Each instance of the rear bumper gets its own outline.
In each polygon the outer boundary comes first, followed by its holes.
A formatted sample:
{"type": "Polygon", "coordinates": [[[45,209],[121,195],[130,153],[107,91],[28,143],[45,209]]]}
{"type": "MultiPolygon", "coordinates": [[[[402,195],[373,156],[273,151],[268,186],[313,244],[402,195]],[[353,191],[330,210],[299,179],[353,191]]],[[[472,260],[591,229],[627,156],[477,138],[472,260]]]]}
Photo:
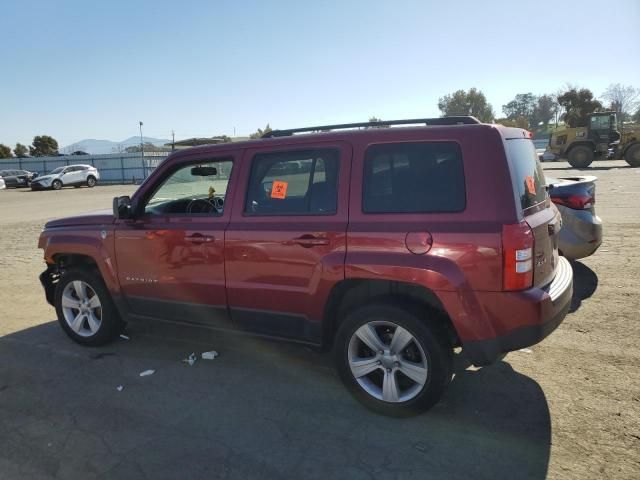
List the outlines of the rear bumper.
{"type": "Polygon", "coordinates": [[[559,264],[553,281],[543,288],[534,288],[521,292],[497,292],[483,300],[490,300],[485,306],[494,321],[494,325],[500,334],[488,339],[463,341],[463,350],[474,365],[481,366],[494,363],[502,354],[539,343],[558,327],[570,309],[573,292],[573,273],[571,265],[566,258],[559,257],[559,264]],[[508,324],[515,325],[509,328],[508,324]]]}
{"type": "Polygon", "coordinates": [[[570,211],[570,209],[561,206],[559,209],[561,213],[563,221],[563,226],[559,233],[558,244],[559,249],[566,258],[573,259],[580,259],[591,255],[598,249],[602,242],[603,234],[602,222],[600,218],[589,211],[570,211]]]}

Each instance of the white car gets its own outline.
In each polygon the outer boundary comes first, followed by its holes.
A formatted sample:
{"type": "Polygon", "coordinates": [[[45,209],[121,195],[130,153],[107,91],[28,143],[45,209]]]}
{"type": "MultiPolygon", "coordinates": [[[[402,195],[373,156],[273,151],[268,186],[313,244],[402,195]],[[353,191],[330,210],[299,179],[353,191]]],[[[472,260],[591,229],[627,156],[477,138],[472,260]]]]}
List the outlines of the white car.
{"type": "Polygon", "coordinates": [[[4,180],[1,177],[0,179],[0,189],[4,189],[6,188],[4,180]]]}
{"type": "Polygon", "coordinates": [[[58,190],[65,186],[73,186],[78,187],[84,185],[91,187],[95,186],[100,178],[98,170],[94,167],[90,165],[71,165],[67,166],[59,167],[49,173],[35,178],[31,182],[31,190],[46,189],[50,189],[58,190]]]}

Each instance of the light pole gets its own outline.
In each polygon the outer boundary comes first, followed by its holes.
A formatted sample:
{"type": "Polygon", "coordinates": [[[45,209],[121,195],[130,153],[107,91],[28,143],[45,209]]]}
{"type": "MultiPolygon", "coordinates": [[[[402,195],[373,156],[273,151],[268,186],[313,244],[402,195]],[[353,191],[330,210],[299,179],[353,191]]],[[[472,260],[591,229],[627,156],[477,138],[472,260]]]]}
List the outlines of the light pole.
{"type": "Polygon", "coordinates": [[[142,134],[142,130],[143,122],[141,121],[139,121],[140,137],[140,142],[142,157],[144,157],[143,138],[142,134]]]}

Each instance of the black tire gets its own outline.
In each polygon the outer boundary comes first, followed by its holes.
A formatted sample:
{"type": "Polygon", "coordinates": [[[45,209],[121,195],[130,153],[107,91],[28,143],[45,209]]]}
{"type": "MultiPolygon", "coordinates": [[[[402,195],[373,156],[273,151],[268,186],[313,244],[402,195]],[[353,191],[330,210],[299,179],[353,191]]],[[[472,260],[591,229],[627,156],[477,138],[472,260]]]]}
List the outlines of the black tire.
{"type": "Polygon", "coordinates": [[[95,186],[97,182],[96,178],[93,176],[88,176],[86,183],[89,188],[91,188],[95,186]]]}
{"type": "Polygon", "coordinates": [[[101,346],[111,341],[115,338],[123,331],[125,324],[121,319],[113,302],[111,296],[100,275],[96,270],[76,269],[72,269],[65,272],[61,277],[56,287],[54,300],[58,320],[62,328],[71,339],[80,344],[87,346],[101,346]],[[62,297],[66,287],[72,282],[78,280],[83,282],[89,286],[95,293],[98,297],[101,305],[100,318],[100,324],[95,333],[91,335],[80,335],[73,330],[65,318],[62,306],[62,297]]]}
{"type": "MultiPolygon", "coordinates": [[[[405,417],[419,414],[430,408],[438,402],[451,380],[453,360],[453,349],[444,330],[441,326],[442,318],[430,311],[408,305],[401,305],[389,302],[371,304],[355,310],[344,319],[337,332],[334,347],[334,359],[336,368],[341,379],[353,396],[366,407],[379,414],[395,417],[405,417]],[[379,399],[366,391],[355,378],[349,364],[349,347],[351,339],[359,328],[367,323],[376,321],[392,322],[408,331],[424,353],[428,374],[426,381],[417,394],[406,401],[390,402],[379,399]]],[[[394,371],[396,382],[400,382],[399,373],[394,371]]],[[[411,342],[409,347],[416,348],[411,342]]],[[[374,371],[369,375],[377,375],[374,371]]]]}
{"type": "Polygon", "coordinates": [[[630,146],[626,151],[624,157],[625,160],[630,166],[635,168],[640,167],[640,142],[630,146]]]}
{"type": "Polygon", "coordinates": [[[57,179],[52,181],[52,188],[55,190],[60,190],[62,187],[63,186],[61,181],[57,179]]]}
{"type": "Polygon", "coordinates": [[[572,167],[577,168],[587,168],[593,161],[595,156],[593,150],[589,147],[585,145],[579,145],[572,148],[571,149],[568,154],[568,161],[572,167]]]}

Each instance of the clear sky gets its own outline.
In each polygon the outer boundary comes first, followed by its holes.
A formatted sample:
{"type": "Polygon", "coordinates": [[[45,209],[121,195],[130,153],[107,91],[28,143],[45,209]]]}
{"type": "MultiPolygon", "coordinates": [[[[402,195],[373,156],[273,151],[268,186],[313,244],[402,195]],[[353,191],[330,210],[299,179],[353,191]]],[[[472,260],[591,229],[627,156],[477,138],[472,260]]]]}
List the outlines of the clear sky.
{"type": "Polygon", "coordinates": [[[375,1],[165,1],[60,1],[4,0],[0,5],[2,29],[0,44],[0,142],[12,146],[18,141],[29,145],[34,135],[50,134],[63,146],[87,137],[119,141],[138,133],[138,120],[144,121],[144,135],[168,139],[173,128],[177,139],[196,136],[247,134],[266,124],[282,128],[348,121],[365,121],[373,115],[386,119],[439,115],[437,98],[458,89],[480,88],[499,115],[503,104],[519,92],[554,93],[567,82],[589,88],[599,96],[611,82],[640,86],[640,0],[468,1],[457,0],[375,1]]]}

